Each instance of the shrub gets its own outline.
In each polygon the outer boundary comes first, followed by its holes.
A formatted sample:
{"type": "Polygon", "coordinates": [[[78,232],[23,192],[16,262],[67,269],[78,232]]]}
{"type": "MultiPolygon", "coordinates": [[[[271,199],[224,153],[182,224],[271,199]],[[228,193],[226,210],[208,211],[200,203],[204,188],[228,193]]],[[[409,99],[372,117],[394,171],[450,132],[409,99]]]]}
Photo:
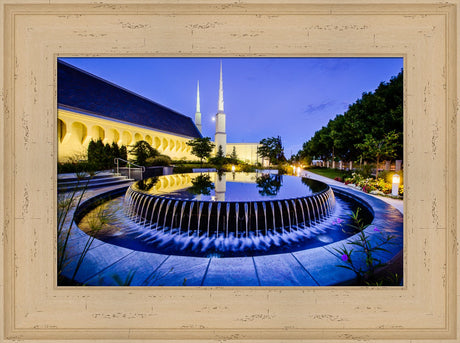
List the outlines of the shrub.
{"type": "Polygon", "coordinates": [[[291,168],[291,172],[292,172],[292,168],[287,164],[279,164],[281,165],[277,165],[276,168],[278,170],[278,174],[280,175],[284,174],[288,174],[289,173],[289,169],[291,168]]]}
{"type": "Polygon", "coordinates": [[[256,167],[254,165],[244,164],[239,164],[240,168],[241,171],[244,172],[255,172],[256,167]]]}
{"type": "Polygon", "coordinates": [[[65,173],[76,173],[93,172],[98,170],[99,166],[96,164],[91,162],[85,161],[80,161],[78,162],[70,162],[58,163],[57,168],[58,174],[65,173]]]}
{"type": "MultiPolygon", "coordinates": [[[[346,178],[345,181],[346,184],[354,184],[366,192],[379,191],[373,194],[390,194],[392,190],[392,182],[387,182],[384,178],[379,178],[376,180],[373,178],[363,178],[359,173],[353,173],[351,178],[346,178]]],[[[386,178],[389,175],[393,176],[394,172],[392,173],[387,173],[386,178]]]]}
{"type": "Polygon", "coordinates": [[[192,173],[194,167],[190,165],[175,165],[173,171],[174,174],[188,173],[192,173]]]}
{"type": "Polygon", "coordinates": [[[375,186],[377,189],[385,194],[387,194],[391,193],[392,188],[392,184],[390,183],[384,182],[386,181],[382,178],[378,178],[375,184],[375,186]]]}
{"type": "Polygon", "coordinates": [[[176,165],[175,163],[173,171],[174,174],[185,173],[192,173],[194,168],[214,168],[214,166],[209,164],[205,164],[201,165],[200,162],[196,162],[198,163],[184,163],[176,165]]]}
{"type": "Polygon", "coordinates": [[[147,166],[167,166],[171,165],[171,161],[172,162],[170,157],[165,155],[159,155],[161,156],[154,157],[150,157],[145,160],[147,166]]]}
{"type": "Polygon", "coordinates": [[[371,176],[372,172],[372,169],[375,167],[371,164],[365,164],[367,165],[362,164],[361,166],[356,169],[356,170],[362,177],[367,178],[371,176]]]}
{"type": "Polygon", "coordinates": [[[362,189],[365,193],[369,193],[375,190],[375,188],[372,184],[368,183],[369,184],[365,184],[362,188],[362,189]]]}
{"type": "MultiPolygon", "coordinates": [[[[192,161],[188,161],[185,156],[181,158],[176,160],[177,159],[172,160],[172,162],[170,163],[177,164],[192,163],[192,161]]],[[[194,163],[199,163],[199,161],[198,161],[194,163]]]]}
{"type": "Polygon", "coordinates": [[[139,140],[135,144],[131,146],[130,154],[133,155],[133,162],[138,165],[145,166],[147,158],[152,158],[156,157],[160,155],[160,153],[147,142],[143,140],[139,140]]]}
{"type": "MultiPolygon", "coordinates": [[[[111,146],[106,142],[105,146],[100,138],[96,141],[91,140],[88,146],[87,151],[87,156],[88,162],[96,166],[98,170],[106,169],[110,169],[114,167],[114,159],[118,157],[119,158],[127,159],[127,151],[126,146],[119,147],[117,143],[113,142],[111,146]]],[[[124,162],[120,162],[120,165],[124,165],[124,162]]]]}

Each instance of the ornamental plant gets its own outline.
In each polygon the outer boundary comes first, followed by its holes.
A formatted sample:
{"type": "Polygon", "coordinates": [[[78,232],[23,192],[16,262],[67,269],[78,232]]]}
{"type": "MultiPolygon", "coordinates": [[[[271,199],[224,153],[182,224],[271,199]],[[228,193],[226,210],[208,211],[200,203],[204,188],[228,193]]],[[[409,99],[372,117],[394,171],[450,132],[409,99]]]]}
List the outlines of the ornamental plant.
{"type": "Polygon", "coordinates": [[[143,166],[147,165],[146,164],[146,160],[149,158],[154,158],[160,155],[161,154],[146,141],[142,140],[140,140],[135,143],[135,144],[130,147],[132,148],[128,151],[133,157],[133,162],[138,165],[143,166]]]}
{"type": "MultiPolygon", "coordinates": [[[[381,195],[390,194],[392,190],[392,186],[391,182],[387,182],[384,178],[373,179],[375,178],[365,178],[357,173],[352,173],[351,177],[345,179],[345,184],[353,184],[364,192],[369,193],[377,194],[381,195]]],[[[400,190],[400,195],[403,195],[403,187],[401,192],[400,190]]]]}
{"type": "Polygon", "coordinates": [[[95,174],[94,172],[78,172],[76,175],[78,183],[71,192],[58,194],[57,219],[57,268],[59,281],[63,279],[62,274],[63,269],[65,268],[70,261],[67,249],[68,242],[75,222],[74,212],[80,205],[88,188],[88,184],[95,174]]]}
{"type": "Polygon", "coordinates": [[[80,284],[75,280],[76,275],[83,264],[85,258],[90,250],[96,235],[99,231],[108,227],[110,222],[113,221],[115,213],[121,209],[109,206],[101,205],[87,215],[86,220],[81,222],[82,227],[84,226],[88,235],[82,249],[69,251],[68,246],[72,231],[76,226],[76,220],[75,213],[86,197],[89,181],[97,174],[92,172],[83,173],[76,173],[78,183],[72,191],[63,193],[58,193],[57,220],[57,263],[58,285],[76,285],[80,284]],[[67,277],[62,274],[66,268],[70,274],[71,268],[73,268],[73,273],[71,277],[67,277]],[[72,260],[76,261],[75,267],[71,265],[72,260]]]}
{"type": "MultiPolygon", "coordinates": [[[[342,263],[338,267],[353,271],[356,275],[356,279],[357,285],[383,285],[384,281],[377,272],[389,264],[383,262],[375,254],[379,252],[389,252],[384,247],[390,243],[394,236],[390,235],[385,235],[379,228],[375,227],[372,229],[374,235],[379,235],[378,239],[371,242],[369,234],[364,231],[371,225],[365,224],[363,219],[360,214],[358,209],[350,215],[352,222],[346,225],[352,233],[356,233],[356,239],[343,246],[339,249],[335,249],[340,256],[342,263]],[[362,260],[364,258],[364,264],[362,260]]],[[[399,277],[396,275],[389,277],[398,281],[391,283],[396,285],[399,284],[399,277]]],[[[342,221],[338,218],[332,223],[336,225],[341,225],[342,221]]],[[[346,228],[342,230],[346,233],[346,228]]]]}
{"type": "Polygon", "coordinates": [[[212,142],[210,137],[204,137],[202,138],[196,138],[192,140],[187,141],[186,144],[192,148],[191,153],[201,159],[200,160],[201,168],[203,165],[203,159],[205,158],[209,158],[215,146],[216,145],[212,142]]]}

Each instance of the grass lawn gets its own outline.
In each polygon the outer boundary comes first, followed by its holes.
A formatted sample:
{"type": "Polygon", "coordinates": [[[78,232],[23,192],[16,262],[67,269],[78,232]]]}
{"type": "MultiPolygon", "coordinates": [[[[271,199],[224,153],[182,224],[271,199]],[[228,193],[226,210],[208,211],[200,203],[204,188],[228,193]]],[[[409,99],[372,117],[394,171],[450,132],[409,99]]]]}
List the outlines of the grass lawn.
{"type": "Polygon", "coordinates": [[[350,173],[346,171],[342,171],[337,169],[325,168],[308,168],[307,170],[310,172],[323,176],[333,179],[334,179],[338,177],[342,178],[342,180],[350,175],[350,173]]]}

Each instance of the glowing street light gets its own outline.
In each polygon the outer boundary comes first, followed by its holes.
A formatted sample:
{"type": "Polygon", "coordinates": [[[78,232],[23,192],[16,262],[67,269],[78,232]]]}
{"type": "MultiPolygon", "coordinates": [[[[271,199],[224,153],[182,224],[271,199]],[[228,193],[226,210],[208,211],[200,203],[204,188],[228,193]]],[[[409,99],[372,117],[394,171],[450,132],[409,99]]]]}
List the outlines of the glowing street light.
{"type": "Polygon", "coordinates": [[[397,196],[399,193],[400,176],[398,174],[394,174],[392,178],[392,194],[393,196],[397,196]]]}

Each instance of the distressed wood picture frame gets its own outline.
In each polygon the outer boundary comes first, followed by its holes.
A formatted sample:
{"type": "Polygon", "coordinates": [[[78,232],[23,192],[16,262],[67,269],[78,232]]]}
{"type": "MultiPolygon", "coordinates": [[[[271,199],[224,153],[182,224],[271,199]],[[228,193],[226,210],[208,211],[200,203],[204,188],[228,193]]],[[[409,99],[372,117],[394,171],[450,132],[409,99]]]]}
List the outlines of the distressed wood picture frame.
{"type": "Polygon", "coordinates": [[[458,341],[460,335],[457,309],[459,297],[458,248],[458,126],[458,0],[439,3],[408,0],[395,4],[385,0],[342,2],[293,1],[288,4],[250,0],[238,2],[197,0],[193,2],[182,0],[172,3],[157,1],[105,1],[92,4],[67,0],[44,2],[32,0],[3,0],[1,4],[3,62],[1,75],[3,115],[0,123],[2,164],[0,180],[3,260],[0,276],[2,306],[1,335],[4,342],[31,341],[61,342],[71,340],[144,341],[246,341],[318,341],[365,340],[403,342],[426,338],[434,342],[458,341]],[[67,56],[225,56],[404,57],[404,159],[405,171],[404,228],[404,287],[57,287],[56,282],[57,126],[56,79],[56,58],[67,56]]]}

